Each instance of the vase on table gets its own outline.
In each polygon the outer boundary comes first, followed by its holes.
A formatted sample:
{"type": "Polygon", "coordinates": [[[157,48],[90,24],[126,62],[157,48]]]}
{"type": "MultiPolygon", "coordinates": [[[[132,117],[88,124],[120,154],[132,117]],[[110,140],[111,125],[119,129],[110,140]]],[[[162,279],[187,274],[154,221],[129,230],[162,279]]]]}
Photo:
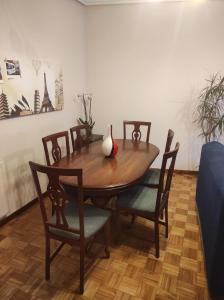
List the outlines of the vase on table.
{"type": "Polygon", "coordinates": [[[115,157],[118,151],[118,145],[114,139],[113,140],[112,131],[112,125],[108,125],[108,135],[104,140],[102,144],[102,151],[106,158],[111,158],[115,157]]]}
{"type": "Polygon", "coordinates": [[[86,131],[87,135],[87,138],[90,138],[92,135],[92,129],[89,125],[86,131]]]}

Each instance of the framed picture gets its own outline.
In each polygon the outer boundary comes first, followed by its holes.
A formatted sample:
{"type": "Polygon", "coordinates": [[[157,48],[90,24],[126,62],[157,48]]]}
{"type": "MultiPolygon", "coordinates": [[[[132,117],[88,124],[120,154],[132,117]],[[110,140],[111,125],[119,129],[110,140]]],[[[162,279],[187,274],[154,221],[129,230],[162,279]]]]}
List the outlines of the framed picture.
{"type": "Polygon", "coordinates": [[[61,67],[57,64],[51,63],[41,60],[29,60],[20,58],[19,60],[11,59],[4,59],[5,67],[4,69],[4,63],[0,71],[0,83],[2,80],[2,85],[0,91],[0,120],[39,114],[48,112],[61,111],[64,107],[63,84],[63,76],[61,67]],[[21,76],[21,66],[22,68],[22,76],[21,76]],[[2,75],[2,70],[4,71],[2,75]]]}
{"type": "Polygon", "coordinates": [[[20,64],[18,60],[7,60],[9,59],[5,60],[6,68],[6,73],[7,71],[8,78],[13,78],[19,76],[21,76],[20,64]]]}

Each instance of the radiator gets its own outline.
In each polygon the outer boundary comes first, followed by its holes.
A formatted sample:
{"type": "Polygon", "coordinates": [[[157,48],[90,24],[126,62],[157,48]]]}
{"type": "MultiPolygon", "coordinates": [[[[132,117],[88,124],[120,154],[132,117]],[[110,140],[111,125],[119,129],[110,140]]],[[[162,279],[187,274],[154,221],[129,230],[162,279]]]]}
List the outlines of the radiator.
{"type": "Polygon", "coordinates": [[[8,214],[8,205],[7,200],[5,187],[6,181],[5,166],[3,161],[1,159],[0,162],[0,220],[7,216],[8,214]]]}

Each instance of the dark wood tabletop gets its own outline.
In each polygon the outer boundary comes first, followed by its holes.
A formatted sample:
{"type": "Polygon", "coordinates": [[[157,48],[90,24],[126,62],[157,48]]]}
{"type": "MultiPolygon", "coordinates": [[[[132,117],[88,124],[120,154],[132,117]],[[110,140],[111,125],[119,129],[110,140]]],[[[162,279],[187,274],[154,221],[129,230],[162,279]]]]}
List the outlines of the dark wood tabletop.
{"type": "MultiPolygon", "coordinates": [[[[117,156],[114,158],[105,158],[101,150],[102,141],[99,141],[82,148],[81,152],[77,154],[70,154],[70,156],[64,157],[53,166],[69,168],[79,168],[83,169],[83,186],[86,195],[93,196],[102,196],[106,195],[109,196],[117,194],[127,189],[140,181],[159,153],[159,149],[153,144],[142,142],[134,142],[131,140],[126,140],[116,139],[119,148],[117,156]]],[[[60,181],[64,184],[74,187],[76,186],[76,182],[70,178],[62,177],[60,181]]]]}

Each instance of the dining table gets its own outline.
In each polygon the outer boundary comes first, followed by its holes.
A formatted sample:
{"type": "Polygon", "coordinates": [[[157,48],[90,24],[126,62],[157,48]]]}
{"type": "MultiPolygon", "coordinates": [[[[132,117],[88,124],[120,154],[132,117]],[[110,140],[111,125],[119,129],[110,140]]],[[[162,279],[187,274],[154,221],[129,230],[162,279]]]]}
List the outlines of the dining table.
{"type": "MultiPolygon", "coordinates": [[[[118,152],[116,156],[111,158],[105,157],[101,150],[102,146],[102,141],[95,142],[81,148],[81,150],[64,157],[52,165],[62,168],[83,169],[83,188],[85,197],[101,199],[107,199],[129,189],[140,182],[158,155],[159,151],[158,147],[150,143],[139,141],[138,142],[126,139],[116,139],[118,146],[118,152]]],[[[62,176],[60,180],[62,184],[70,188],[77,188],[77,182],[74,178],[62,176]]]]}

